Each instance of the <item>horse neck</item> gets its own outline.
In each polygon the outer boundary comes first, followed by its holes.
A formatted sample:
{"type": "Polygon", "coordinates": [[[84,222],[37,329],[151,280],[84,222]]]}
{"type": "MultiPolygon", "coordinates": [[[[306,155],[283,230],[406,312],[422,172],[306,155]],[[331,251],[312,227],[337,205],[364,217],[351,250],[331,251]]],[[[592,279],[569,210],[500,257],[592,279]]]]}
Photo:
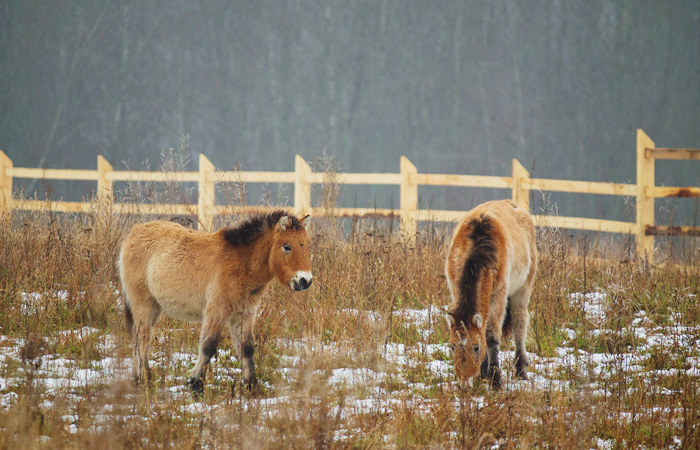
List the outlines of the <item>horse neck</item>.
{"type": "Polygon", "coordinates": [[[255,241],[250,247],[249,265],[251,273],[255,274],[263,285],[271,281],[274,277],[270,265],[269,259],[273,241],[271,232],[265,232],[265,234],[255,241]]]}

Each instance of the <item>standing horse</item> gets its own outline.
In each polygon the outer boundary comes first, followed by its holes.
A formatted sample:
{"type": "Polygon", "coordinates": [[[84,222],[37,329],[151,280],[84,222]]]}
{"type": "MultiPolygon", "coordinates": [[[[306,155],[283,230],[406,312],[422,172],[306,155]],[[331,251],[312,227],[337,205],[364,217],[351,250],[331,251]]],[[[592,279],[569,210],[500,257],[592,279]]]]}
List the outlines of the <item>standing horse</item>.
{"type": "Polygon", "coordinates": [[[125,295],[126,322],[133,341],[133,369],[136,382],[143,381],[150,372],[148,360],[152,329],[163,312],[177,319],[202,322],[198,358],[187,384],[197,393],[203,392],[203,376],[205,368],[216,351],[223,329],[228,326],[232,340],[238,352],[246,382],[250,387],[255,382],[253,326],[262,297],[273,277],[294,291],[307,290],[312,282],[309,252],[310,240],[304,225],[305,218],[300,220],[282,211],[276,211],[269,214],[252,217],[236,227],[222,229],[214,233],[204,233],[191,230],[170,222],[152,222],[134,226],[122,245],[119,262],[120,277],[125,295]]]}
{"type": "Polygon", "coordinates": [[[528,213],[509,200],[486,202],[471,210],[455,230],[446,263],[446,275],[453,304],[446,317],[450,328],[450,344],[452,348],[456,375],[462,385],[480,371],[481,377],[489,379],[494,390],[500,388],[501,374],[498,359],[499,348],[502,338],[507,338],[512,331],[515,342],[515,368],[517,376],[527,380],[526,368],[528,364],[524,342],[529,322],[528,307],[537,265],[537,253],[533,221],[528,213]]]}

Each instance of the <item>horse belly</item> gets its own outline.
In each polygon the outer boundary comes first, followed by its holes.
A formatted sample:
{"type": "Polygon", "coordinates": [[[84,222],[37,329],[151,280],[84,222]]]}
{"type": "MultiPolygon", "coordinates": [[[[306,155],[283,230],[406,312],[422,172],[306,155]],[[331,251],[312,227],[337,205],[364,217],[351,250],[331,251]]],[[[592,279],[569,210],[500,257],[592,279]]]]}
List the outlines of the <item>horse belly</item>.
{"type": "Polygon", "coordinates": [[[166,314],[177,319],[191,321],[201,321],[206,295],[206,286],[202,282],[192,275],[192,271],[181,268],[173,268],[167,271],[162,270],[162,266],[150,266],[148,272],[147,283],[151,293],[166,314]]]}
{"type": "Polygon", "coordinates": [[[509,269],[507,296],[509,297],[517,292],[526,284],[530,270],[530,267],[532,263],[529,253],[525,250],[524,250],[516,254],[517,256],[511,262],[509,269]]]}

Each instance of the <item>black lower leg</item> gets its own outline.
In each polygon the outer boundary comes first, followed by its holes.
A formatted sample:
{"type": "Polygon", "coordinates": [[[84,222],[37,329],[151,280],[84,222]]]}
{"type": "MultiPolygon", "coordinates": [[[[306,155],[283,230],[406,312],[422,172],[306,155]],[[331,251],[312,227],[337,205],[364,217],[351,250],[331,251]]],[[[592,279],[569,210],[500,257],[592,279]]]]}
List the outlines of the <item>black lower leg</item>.
{"type": "Polygon", "coordinates": [[[221,336],[217,335],[208,338],[202,343],[200,351],[204,359],[204,367],[198,376],[194,376],[188,380],[189,387],[198,395],[203,392],[203,381],[204,371],[210,360],[216,353],[219,341],[221,336]]]}
{"type": "Polygon", "coordinates": [[[527,381],[527,373],[526,368],[528,365],[527,359],[523,351],[519,349],[516,349],[515,360],[515,366],[516,376],[517,376],[527,381]]]}
{"type": "Polygon", "coordinates": [[[499,348],[499,342],[491,335],[487,335],[488,361],[488,369],[487,376],[489,379],[493,388],[496,389],[500,388],[501,384],[501,378],[500,367],[498,358],[499,348]]]}
{"type": "Polygon", "coordinates": [[[248,341],[242,345],[242,353],[243,359],[242,363],[244,371],[243,373],[245,380],[246,384],[251,388],[256,382],[256,377],[254,361],[254,345],[252,341],[248,341]]]}

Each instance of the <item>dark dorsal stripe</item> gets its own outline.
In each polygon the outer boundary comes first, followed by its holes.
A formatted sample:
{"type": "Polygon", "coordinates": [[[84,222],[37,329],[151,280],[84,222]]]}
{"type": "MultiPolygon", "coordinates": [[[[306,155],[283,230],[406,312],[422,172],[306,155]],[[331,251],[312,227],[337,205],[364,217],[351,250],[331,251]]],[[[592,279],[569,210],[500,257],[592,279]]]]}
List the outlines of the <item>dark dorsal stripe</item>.
{"type": "Polygon", "coordinates": [[[226,242],[236,247],[249,245],[253,243],[266,232],[272,230],[283,216],[287,215],[291,219],[287,229],[298,230],[303,229],[301,222],[293,215],[282,210],[277,210],[270,213],[254,215],[247,218],[239,225],[222,230],[226,242]]]}
{"type": "Polygon", "coordinates": [[[472,241],[472,249],[464,264],[461,276],[459,280],[459,290],[461,294],[458,300],[458,304],[452,312],[454,319],[457,324],[464,320],[466,326],[477,311],[477,291],[481,272],[488,270],[495,270],[497,266],[497,251],[498,247],[494,235],[495,225],[492,218],[483,214],[470,221],[469,226],[471,232],[468,238],[472,241]]]}

